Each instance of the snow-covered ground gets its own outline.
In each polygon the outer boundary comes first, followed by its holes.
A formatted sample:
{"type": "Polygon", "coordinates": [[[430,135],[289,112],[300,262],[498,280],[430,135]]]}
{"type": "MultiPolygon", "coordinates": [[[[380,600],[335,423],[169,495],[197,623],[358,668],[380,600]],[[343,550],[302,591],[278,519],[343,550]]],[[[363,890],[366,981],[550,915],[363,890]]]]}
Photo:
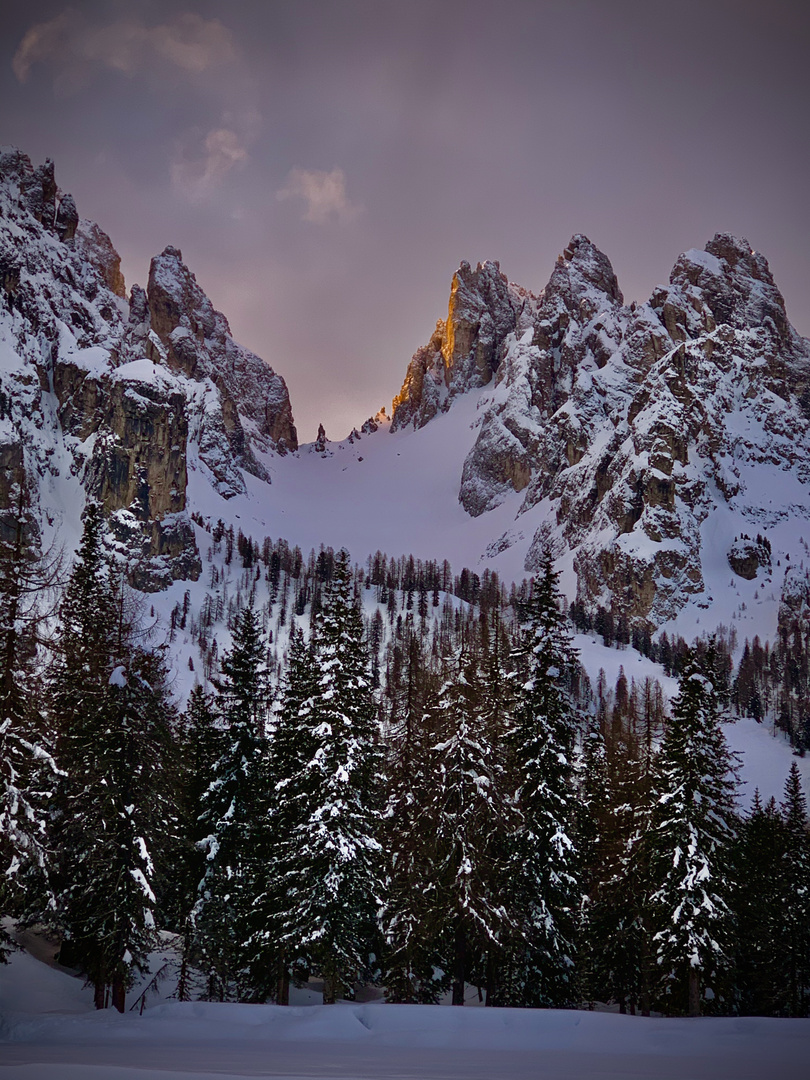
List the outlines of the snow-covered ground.
{"type": "MultiPolygon", "coordinates": [[[[723,726],[730,747],[739,757],[739,775],[742,782],[740,793],[740,807],[747,810],[757,788],[764,803],[773,796],[778,804],[783,797],[786,779],[792,763],[797,762],[803,779],[805,792],[810,802],[810,756],[798,757],[794,754],[787,738],[770,723],[757,723],[753,718],[741,718],[723,726]]],[[[598,637],[591,634],[577,634],[573,640],[583,666],[588,674],[592,685],[596,685],[600,670],[604,670],[607,687],[613,690],[622,668],[627,679],[641,683],[648,677],[659,681],[669,700],[677,693],[678,685],[677,680],[666,675],[662,667],[632,649],[618,649],[605,647],[598,637]]]]}
{"type": "Polygon", "coordinates": [[[628,1080],[805,1080],[810,1053],[810,1021],[754,1018],[649,1019],[586,1011],[487,1009],[342,1003],[335,1006],[290,1007],[164,1002],[139,1013],[94,1012],[91,993],[78,979],[19,952],[0,973],[0,1076],[5,1080],[192,1080],[211,1077],[331,1078],[381,1080],[628,1080]]]}

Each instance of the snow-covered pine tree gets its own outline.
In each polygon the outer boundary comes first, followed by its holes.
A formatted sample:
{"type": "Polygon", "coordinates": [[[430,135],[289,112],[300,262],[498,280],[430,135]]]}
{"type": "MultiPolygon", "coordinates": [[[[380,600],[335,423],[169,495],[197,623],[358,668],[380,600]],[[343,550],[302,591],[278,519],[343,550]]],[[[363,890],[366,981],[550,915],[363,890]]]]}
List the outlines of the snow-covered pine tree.
{"type": "Polygon", "coordinates": [[[723,972],[727,967],[731,918],[728,901],[731,890],[730,858],[737,826],[735,811],[735,765],[721,727],[724,679],[717,669],[715,650],[710,646],[703,654],[692,650],[686,659],[658,758],[655,783],[657,798],[649,840],[652,909],[655,928],[654,943],[664,1009],[700,1015],[704,987],[710,986],[719,997],[723,972]]]}
{"type": "Polygon", "coordinates": [[[606,901],[605,893],[612,878],[612,871],[608,867],[616,845],[614,811],[615,797],[611,789],[606,740],[599,718],[595,717],[583,736],[582,744],[576,759],[579,795],[576,817],[576,838],[580,861],[581,888],[583,892],[580,922],[581,954],[579,981],[582,997],[592,1003],[596,1000],[608,1001],[612,995],[609,983],[610,963],[606,955],[605,911],[606,901]]]}
{"type": "Polygon", "coordinates": [[[314,630],[318,677],[315,695],[300,716],[308,724],[313,754],[304,767],[306,774],[293,781],[292,789],[315,792],[307,817],[295,826],[293,857],[285,862],[285,883],[288,911],[280,942],[288,957],[303,958],[324,977],[324,1003],[333,1003],[339,993],[352,994],[355,980],[368,970],[371,952],[375,949],[377,915],[382,895],[382,849],[379,841],[381,754],[375,704],[371,691],[368,658],[364,647],[362,619],[353,599],[348,552],[342,550],[336,556],[331,578],[324,582],[319,614],[314,630]]]}
{"type": "Polygon", "coordinates": [[[269,840],[264,876],[255,899],[251,921],[253,929],[246,952],[249,969],[257,989],[274,998],[277,1004],[288,1004],[290,980],[306,969],[306,957],[296,953],[290,934],[297,913],[286,892],[296,882],[299,839],[318,797],[318,781],[315,771],[310,768],[317,746],[313,733],[312,709],[318,686],[318,673],[311,650],[300,628],[292,625],[287,664],[280,705],[276,714],[270,743],[267,835],[269,840]]]}
{"type": "Polygon", "coordinates": [[[232,648],[222,660],[220,677],[216,680],[217,706],[223,728],[221,754],[214,767],[211,781],[203,797],[201,822],[207,834],[200,843],[207,859],[195,912],[199,946],[203,954],[210,999],[226,1000],[230,996],[254,998],[255,994],[247,968],[249,945],[254,929],[252,918],[253,905],[266,877],[268,856],[268,812],[269,782],[267,729],[269,698],[265,669],[266,651],[256,612],[248,605],[240,611],[234,627],[232,648]]]}
{"type": "Polygon", "coordinates": [[[429,710],[428,722],[437,741],[433,747],[435,776],[431,784],[432,803],[427,822],[435,839],[435,876],[424,884],[427,913],[426,931],[435,938],[444,935],[445,969],[452,974],[452,1005],[464,1005],[465,983],[474,969],[485,970],[487,957],[501,952],[508,930],[508,914],[501,895],[503,865],[501,859],[511,808],[505,794],[496,733],[488,728],[486,686],[479,668],[480,659],[472,649],[459,649],[445,660],[442,685],[429,710]]]}
{"type": "MultiPolygon", "coordinates": [[[[25,491],[19,484],[16,516],[10,527],[0,522],[0,912],[29,920],[50,921],[53,917],[53,898],[49,884],[50,856],[47,846],[47,814],[58,772],[52,753],[52,746],[42,715],[42,691],[34,664],[38,625],[48,612],[43,610],[42,599],[52,590],[59,573],[58,561],[39,558],[26,531],[31,529],[25,510],[25,491]]],[[[0,963],[14,943],[0,925],[0,963]]]]}
{"type": "Polygon", "coordinates": [[[784,824],[784,855],[781,865],[780,880],[783,905],[783,955],[788,1015],[795,1017],[807,1015],[810,1002],[810,834],[808,830],[807,803],[798,766],[794,760],[787,777],[784,796],[781,807],[784,824]]]}
{"type": "Polygon", "coordinates": [[[573,840],[576,800],[573,772],[575,739],[580,718],[571,691],[578,674],[578,662],[562,607],[552,559],[546,554],[539,576],[535,577],[523,615],[524,626],[517,661],[514,719],[508,738],[513,801],[519,813],[518,825],[508,844],[507,890],[509,907],[518,920],[518,931],[512,942],[502,984],[502,1004],[538,1006],[565,1006],[575,1001],[577,995],[574,962],[578,916],[581,906],[581,888],[578,877],[578,859],[573,840]]]}
{"type": "Polygon", "coordinates": [[[384,976],[387,1000],[398,1003],[437,1003],[444,988],[444,980],[435,973],[442,967],[439,949],[440,928],[430,921],[427,901],[436,878],[436,836],[430,816],[430,796],[436,763],[431,749],[436,739],[426,712],[437,678],[430,668],[422,639],[411,623],[407,625],[400,663],[392,665],[387,682],[389,705],[385,726],[387,754],[387,794],[382,833],[386,859],[386,880],[383,925],[387,945],[384,976]]]}
{"type": "Polygon", "coordinates": [[[591,759],[585,775],[583,810],[587,822],[582,834],[583,880],[586,895],[582,939],[583,959],[589,981],[586,995],[605,1001],[616,1000],[622,1013],[639,1007],[649,1015],[649,980],[650,930],[647,917],[648,878],[645,855],[645,840],[651,809],[652,744],[650,687],[642,697],[634,682],[630,690],[621,668],[612,710],[601,709],[597,729],[586,741],[585,760],[591,759]],[[595,740],[604,744],[602,756],[586,752],[595,740]]]}
{"type": "Polygon", "coordinates": [[[103,520],[99,506],[89,504],[77,560],[63,599],[50,681],[51,705],[57,736],[57,758],[66,775],[58,793],[53,843],[58,852],[58,916],[66,938],[61,959],[80,967],[94,984],[97,1008],[107,1005],[111,989],[113,1005],[123,1012],[127,986],[136,972],[144,969],[153,938],[156,905],[154,860],[166,847],[175,822],[171,798],[172,712],[165,686],[165,673],[160,657],[136,647],[125,611],[124,592],[103,549],[103,520]]]}

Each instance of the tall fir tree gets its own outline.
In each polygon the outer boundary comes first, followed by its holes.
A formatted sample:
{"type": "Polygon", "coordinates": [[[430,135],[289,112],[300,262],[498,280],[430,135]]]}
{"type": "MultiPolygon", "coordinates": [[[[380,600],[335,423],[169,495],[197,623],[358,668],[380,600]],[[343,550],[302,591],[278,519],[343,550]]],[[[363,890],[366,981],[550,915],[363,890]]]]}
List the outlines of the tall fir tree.
{"type": "Polygon", "coordinates": [[[193,963],[196,949],[195,914],[199,886],[205,872],[206,862],[202,844],[207,834],[201,818],[204,810],[203,800],[216,764],[222,753],[222,733],[212,695],[198,683],[191,690],[185,711],[181,719],[178,752],[178,775],[180,828],[172,876],[165,891],[170,909],[169,928],[174,928],[180,936],[180,968],[177,993],[178,1000],[189,1000],[193,994],[195,967],[193,963]]]}
{"type": "Polygon", "coordinates": [[[386,718],[387,794],[382,830],[386,859],[386,877],[383,919],[387,950],[384,977],[387,1000],[397,1003],[437,1003],[444,988],[444,979],[436,974],[441,970],[440,936],[429,918],[428,896],[436,878],[436,835],[430,816],[431,779],[436,764],[431,750],[435,737],[429,722],[428,706],[436,679],[429,666],[421,637],[411,625],[407,632],[401,664],[394,664],[386,684],[391,707],[386,718]]]}
{"type": "MultiPolygon", "coordinates": [[[[23,920],[52,922],[54,901],[49,878],[52,860],[47,834],[48,812],[59,771],[54,760],[52,740],[44,723],[42,686],[36,662],[39,625],[50,613],[43,601],[52,593],[60,574],[59,560],[41,557],[36,550],[36,537],[27,511],[25,485],[18,483],[16,515],[12,521],[0,520],[0,911],[23,920]]],[[[0,926],[0,963],[14,944],[4,927],[0,926]]]]}
{"type": "Polygon", "coordinates": [[[785,936],[782,868],[785,851],[785,825],[773,798],[763,805],[757,789],[750,813],[741,821],[733,851],[733,886],[731,906],[734,914],[735,928],[732,940],[736,1007],[742,1015],[779,1015],[783,1004],[787,986],[783,965],[785,936]]]}
{"type": "Polygon", "coordinates": [[[104,526],[100,506],[88,505],[83,538],[62,605],[50,686],[59,762],[66,775],[58,795],[54,840],[59,853],[59,917],[66,937],[61,959],[79,966],[94,984],[97,1008],[111,1003],[123,1012],[126,991],[136,973],[143,970],[154,941],[156,861],[175,828],[172,794],[173,714],[166,688],[162,658],[137,646],[127,614],[123,587],[103,549],[104,526]]]}
{"type": "Polygon", "coordinates": [[[649,840],[652,891],[650,899],[655,925],[654,945],[663,1007],[672,1012],[700,1013],[706,986],[711,987],[716,999],[729,992],[723,985],[723,976],[729,965],[729,945],[732,923],[728,900],[732,889],[731,856],[737,825],[735,810],[735,764],[721,728],[724,682],[713,647],[702,652],[692,651],[686,658],[657,762],[656,789],[657,798],[649,840]]]}
{"type": "Polygon", "coordinates": [[[798,766],[795,760],[791,765],[781,806],[785,840],[780,879],[783,902],[783,950],[787,1014],[794,1017],[807,1015],[810,1002],[810,834],[808,830],[807,803],[798,766]]]}
{"type": "Polygon", "coordinates": [[[314,655],[318,673],[316,689],[301,718],[313,753],[292,785],[293,789],[316,792],[305,819],[296,823],[284,867],[284,885],[288,908],[279,943],[287,955],[304,958],[312,970],[320,971],[324,982],[324,1003],[333,1003],[339,994],[352,995],[355,981],[367,972],[377,933],[377,917],[382,895],[382,853],[379,839],[381,750],[360,613],[354,603],[348,554],[344,549],[336,556],[331,578],[324,582],[315,634],[314,655]]]}
{"type": "Polygon", "coordinates": [[[502,770],[492,730],[487,727],[486,686],[474,651],[462,649],[445,660],[444,681],[429,712],[429,723],[434,733],[432,799],[428,823],[435,839],[434,876],[427,885],[428,933],[444,937],[445,967],[452,974],[452,1004],[463,1005],[466,981],[486,981],[486,957],[499,957],[508,928],[508,914],[501,895],[503,841],[509,828],[510,806],[504,787],[502,770]]]}
{"type": "Polygon", "coordinates": [[[575,957],[577,926],[582,901],[574,839],[576,798],[573,772],[575,740],[580,718],[571,693],[578,674],[578,663],[564,614],[552,561],[547,554],[538,577],[532,583],[531,594],[524,611],[524,628],[519,648],[513,724],[508,736],[513,801],[519,814],[518,825],[509,845],[509,863],[506,877],[510,908],[519,914],[519,930],[512,943],[503,986],[503,1004],[539,1006],[564,1006],[576,1001],[575,957]]]}
{"type": "Polygon", "coordinates": [[[221,1000],[258,997],[247,961],[254,929],[252,918],[254,902],[264,877],[268,843],[267,835],[269,782],[267,725],[269,698],[266,676],[266,650],[257,616],[251,605],[244,607],[237,617],[231,649],[222,660],[220,677],[216,680],[217,704],[223,729],[221,754],[214,767],[212,780],[203,796],[201,820],[207,835],[199,842],[207,860],[195,912],[198,937],[208,981],[208,998],[221,1000]]]}
{"type": "Polygon", "coordinates": [[[317,691],[318,675],[313,656],[300,628],[292,625],[288,658],[281,699],[274,722],[269,751],[269,778],[264,872],[254,901],[251,936],[248,943],[247,958],[257,987],[280,1004],[289,1004],[290,981],[305,972],[306,961],[289,942],[290,922],[295,920],[286,891],[296,876],[297,839],[308,820],[317,795],[315,772],[309,768],[317,747],[310,722],[312,705],[317,691]]]}

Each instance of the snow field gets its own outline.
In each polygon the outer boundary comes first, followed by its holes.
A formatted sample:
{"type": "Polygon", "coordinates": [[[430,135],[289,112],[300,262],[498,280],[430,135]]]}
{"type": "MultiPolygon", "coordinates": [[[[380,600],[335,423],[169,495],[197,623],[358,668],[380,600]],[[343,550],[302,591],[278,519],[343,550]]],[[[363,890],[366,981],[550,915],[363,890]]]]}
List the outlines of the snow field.
{"type": "Polygon", "coordinates": [[[0,1076],[5,1080],[195,1080],[243,1077],[402,1080],[625,1080],[804,1080],[810,1058],[810,1021],[755,1018],[650,1019],[587,1011],[484,1009],[343,1003],[334,1006],[288,1007],[231,1004],[163,1002],[139,1014],[93,1010],[91,990],[65,972],[55,970],[26,953],[17,953],[0,973],[0,1076]]]}

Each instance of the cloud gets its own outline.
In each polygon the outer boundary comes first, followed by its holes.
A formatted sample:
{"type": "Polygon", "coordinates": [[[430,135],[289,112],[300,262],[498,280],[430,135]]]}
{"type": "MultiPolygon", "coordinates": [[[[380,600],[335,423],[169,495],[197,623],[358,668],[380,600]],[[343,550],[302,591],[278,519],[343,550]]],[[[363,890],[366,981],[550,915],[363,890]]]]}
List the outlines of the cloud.
{"type": "Polygon", "coordinates": [[[349,201],[346,191],[346,178],[342,169],[336,168],[329,172],[314,170],[307,170],[296,167],[291,170],[287,177],[286,186],[276,193],[278,200],[294,198],[303,200],[307,207],[302,219],[317,224],[325,224],[333,218],[344,223],[353,220],[362,209],[349,201]]]}
{"type": "Polygon", "coordinates": [[[244,142],[238,133],[228,128],[220,127],[208,131],[204,138],[187,138],[178,148],[170,169],[172,183],[175,188],[195,202],[202,201],[216,188],[233,169],[244,166],[249,156],[244,142]]]}
{"type": "Polygon", "coordinates": [[[68,8],[52,20],[35,24],[25,34],[12,60],[14,74],[20,82],[26,82],[35,64],[48,64],[54,69],[54,82],[60,90],[73,91],[86,84],[98,70],[108,69],[130,77],[138,74],[170,70],[196,75],[237,59],[237,50],[232,33],[216,19],[207,20],[192,12],[183,13],[168,22],[152,26],[130,19],[121,19],[105,24],[94,24],[73,8],[68,8]]]}

